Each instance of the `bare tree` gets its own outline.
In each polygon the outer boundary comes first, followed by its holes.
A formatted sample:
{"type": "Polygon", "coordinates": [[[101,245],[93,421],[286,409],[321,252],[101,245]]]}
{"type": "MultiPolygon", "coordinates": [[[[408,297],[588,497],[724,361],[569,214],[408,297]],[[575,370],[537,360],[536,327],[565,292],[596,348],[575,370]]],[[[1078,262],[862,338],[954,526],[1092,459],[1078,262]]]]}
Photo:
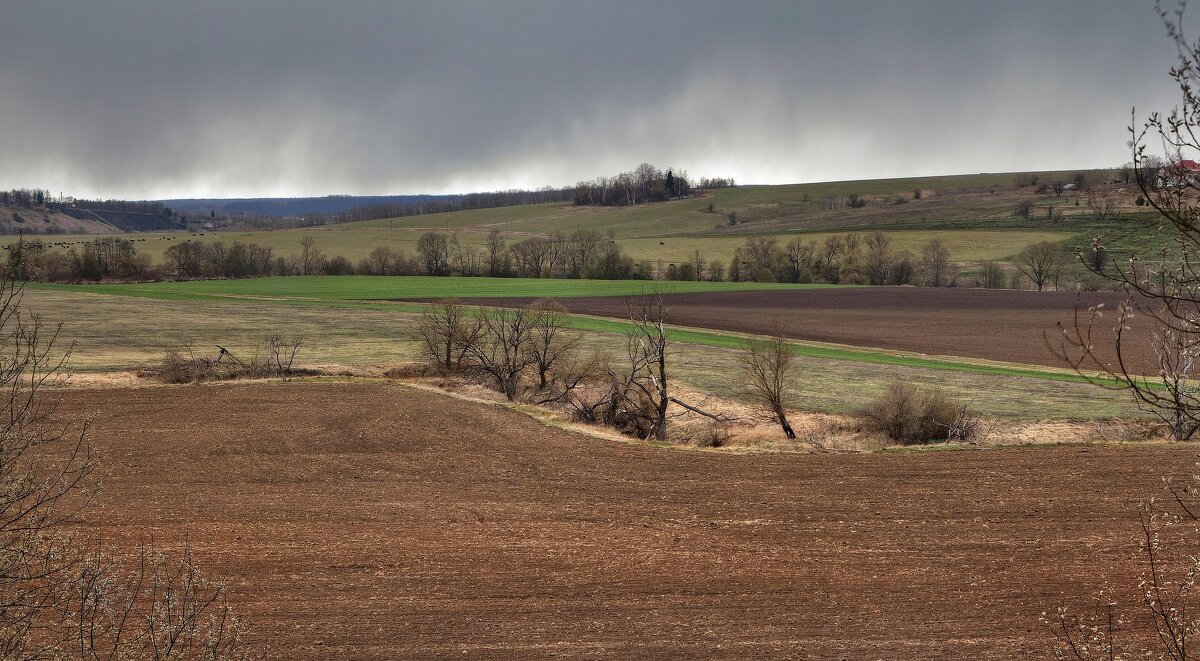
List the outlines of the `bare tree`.
{"type": "Polygon", "coordinates": [[[950,255],[949,250],[940,239],[933,239],[922,248],[922,268],[924,272],[926,286],[941,287],[949,277],[949,265],[950,255]]]}
{"type": "Polygon", "coordinates": [[[302,337],[285,338],[279,334],[268,334],[264,340],[266,351],[267,372],[288,378],[292,375],[294,361],[302,344],[302,337]]]}
{"type": "Polygon", "coordinates": [[[651,410],[647,436],[659,440],[667,439],[667,411],[670,401],[667,360],[670,343],[665,328],[666,309],[661,295],[655,294],[626,302],[628,314],[631,323],[627,336],[627,356],[629,360],[628,383],[638,396],[648,402],[651,410]]]}
{"type": "Polygon", "coordinates": [[[310,236],[305,236],[300,240],[301,250],[299,262],[302,275],[310,275],[319,273],[325,261],[325,257],[323,251],[315,247],[315,239],[310,236]]]}
{"type": "Polygon", "coordinates": [[[993,289],[1004,288],[1006,285],[1007,275],[1003,267],[993,261],[988,261],[983,264],[982,280],[981,285],[986,288],[993,289]]]}
{"type": "Polygon", "coordinates": [[[891,238],[881,232],[871,232],[864,242],[866,246],[866,254],[864,260],[864,265],[869,283],[873,285],[883,285],[888,283],[895,261],[894,257],[890,249],[891,238]]]}
{"type": "Polygon", "coordinates": [[[417,241],[417,251],[425,271],[428,275],[448,275],[450,266],[449,245],[447,237],[443,234],[432,232],[426,232],[417,241]]]}
{"type": "Polygon", "coordinates": [[[741,252],[748,265],[750,279],[757,281],[774,281],[774,272],[782,256],[776,237],[765,235],[752,235],[747,238],[741,252]]]}
{"type": "Polygon", "coordinates": [[[638,427],[648,438],[667,440],[668,408],[673,403],[686,410],[723,423],[729,419],[721,414],[714,414],[672,396],[668,378],[668,356],[671,344],[665,324],[667,310],[661,293],[655,292],[627,301],[627,311],[631,323],[627,335],[627,348],[628,370],[621,376],[613,375],[613,379],[621,384],[614,389],[623,401],[624,409],[630,417],[639,418],[645,423],[638,427]]]}
{"type": "Polygon", "coordinates": [[[479,316],[479,333],[477,339],[463,345],[471,360],[471,368],[490,378],[509,401],[515,400],[520,391],[521,374],[535,362],[530,350],[535,314],[529,309],[491,308],[483,311],[479,316]]]}
{"type": "Polygon", "coordinates": [[[486,240],[486,245],[487,275],[493,277],[502,275],[502,257],[506,249],[504,242],[499,230],[493,229],[488,234],[486,240]]]}
{"type": "Polygon", "coordinates": [[[529,349],[534,367],[538,373],[539,389],[547,388],[549,373],[561,364],[570,360],[581,339],[579,335],[567,331],[568,320],[565,308],[554,299],[540,299],[527,306],[530,316],[530,334],[529,349]]]}
{"type": "Polygon", "coordinates": [[[468,352],[468,348],[476,341],[482,332],[479,319],[475,316],[457,299],[445,299],[428,307],[418,320],[416,329],[418,341],[425,356],[431,362],[448,371],[460,368],[468,352]]]}
{"type": "Polygon", "coordinates": [[[816,241],[802,242],[798,236],[788,241],[785,247],[786,258],[794,280],[798,281],[811,273],[813,260],[816,253],[816,241]]]}
{"type": "Polygon", "coordinates": [[[1017,270],[1034,284],[1038,291],[1042,291],[1047,283],[1057,277],[1062,265],[1062,254],[1057,244],[1049,241],[1043,241],[1026,247],[1018,253],[1013,263],[1017,270]]]}
{"type": "Polygon", "coordinates": [[[786,411],[788,398],[793,385],[792,362],[794,357],[786,338],[782,337],[782,331],[777,331],[775,335],[768,339],[760,339],[748,341],[745,352],[741,356],[743,372],[747,380],[746,386],[752,396],[770,412],[774,421],[780,425],[787,439],[795,439],[796,435],[787,419],[786,411]]]}
{"type": "Polygon", "coordinates": [[[1089,195],[1087,202],[1088,207],[1097,222],[1103,222],[1107,220],[1112,220],[1117,207],[1116,203],[1111,197],[1102,197],[1094,195],[1089,195]]]}

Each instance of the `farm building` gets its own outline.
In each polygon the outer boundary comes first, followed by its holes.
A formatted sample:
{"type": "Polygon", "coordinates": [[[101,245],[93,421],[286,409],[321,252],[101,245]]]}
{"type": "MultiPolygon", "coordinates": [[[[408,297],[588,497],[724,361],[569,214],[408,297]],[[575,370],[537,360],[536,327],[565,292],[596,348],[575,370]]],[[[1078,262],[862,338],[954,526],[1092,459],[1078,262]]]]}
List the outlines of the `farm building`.
{"type": "Polygon", "coordinates": [[[1159,175],[1160,184],[1167,187],[1178,187],[1193,184],[1200,180],[1200,163],[1194,160],[1183,159],[1175,163],[1164,167],[1159,175]]]}

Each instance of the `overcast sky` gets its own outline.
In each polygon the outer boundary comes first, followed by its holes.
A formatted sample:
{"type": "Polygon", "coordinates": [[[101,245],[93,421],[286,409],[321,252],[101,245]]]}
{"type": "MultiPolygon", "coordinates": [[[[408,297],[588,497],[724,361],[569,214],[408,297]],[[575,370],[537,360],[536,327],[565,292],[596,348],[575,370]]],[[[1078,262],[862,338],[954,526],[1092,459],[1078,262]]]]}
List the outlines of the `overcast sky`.
{"type": "Polygon", "coordinates": [[[733,176],[741,183],[782,183],[934,174],[1109,166],[1128,160],[1125,129],[1132,111],[1169,110],[1178,97],[1167,74],[1174,55],[1150,0],[1029,0],[686,2],[673,0],[505,1],[229,1],[9,0],[0,16],[0,188],[39,187],[81,196],[136,198],[270,196],[456,192],[565,184],[631,169],[641,162],[685,169],[694,176],[733,176]]]}

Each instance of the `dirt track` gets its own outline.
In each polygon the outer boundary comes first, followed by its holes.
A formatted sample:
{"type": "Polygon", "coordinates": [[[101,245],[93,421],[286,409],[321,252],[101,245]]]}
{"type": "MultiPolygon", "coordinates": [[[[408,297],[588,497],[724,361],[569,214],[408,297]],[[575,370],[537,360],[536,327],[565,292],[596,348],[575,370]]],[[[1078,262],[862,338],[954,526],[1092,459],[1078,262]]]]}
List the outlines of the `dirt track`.
{"type": "MultiPolygon", "coordinates": [[[[700,293],[667,295],[670,324],[761,334],[772,333],[781,322],[792,338],[916,352],[1065,367],[1047,347],[1043,332],[1056,340],[1059,336],[1055,323],[1073,324],[1076,293],[934,288],[881,287],[863,288],[700,293]]],[[[624,318],[627,314],[625,297],[586,297],[558,299],[570,312],[624,318]]],[[[1088,307],[1101,303],[1113,311],[1123,296],[1113,293],[1083,293],[1077,298],[1085,318],[1088,307]]],[[[1110,358],[1114,314],[1110,313],[1101,321],[1097,347],[1110,358]]],[[[532,299],[474,299],[470,302],[482,305],[524,305],[532,299]]],[[[1134,337],[1145,337],[1145,332],[1135,332],[1134,337]]],[[[1144,349],[1137,360],[1145,360],[1144,349]]]]}
{"type": "Polygon", "coordinates": [[[292,383],[67,392],[63,412],[93,415],[95,440],[110,472],[102,508],[91,515],[111,541],[130,541],[145,533],[169,547],[190,536],[198,554],[229,575],[233,596],[258,633],[270,633],[275,658],[821,658],[1007,658],[1047,656],[1047,638],[1037,614],[1066,600],[1079,604],[1099,583],[1135,587],[1135,502],[1156,492],[1161,474],[1187,472],[1195,450],[1158,447],[1021,449],[881,455],[735,455],[622,444],[549,429],[522,415],[382,383],[332,384],[292,383]]]}

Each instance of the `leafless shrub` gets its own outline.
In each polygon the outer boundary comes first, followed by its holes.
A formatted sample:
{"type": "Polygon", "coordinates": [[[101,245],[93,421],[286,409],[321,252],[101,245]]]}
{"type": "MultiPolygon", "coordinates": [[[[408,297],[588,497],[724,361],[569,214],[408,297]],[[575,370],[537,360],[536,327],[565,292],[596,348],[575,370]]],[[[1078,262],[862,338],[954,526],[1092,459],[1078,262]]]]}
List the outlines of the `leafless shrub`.
{"type": "Polygon", "coordinates": [[[1094,219],[1098,222],[1103,222],[1107,220],[1112,220],[1115,215],[1117,208],[1117,204],[1112,198],[1089,195],[1087,199],[1087,205],[1092,214],[1094,219]]]}
{"type": "Polygon", "coordinates": [[[188,545],[175,557],[141,544],[131,565],[109,553],[96,552],[83,558],[73,579],[74,588],[67,603],[72,622],[66,626],[70,641],[60,645],[58,651],[89,659],[174,659],[214,661],[244,661],[267,656],[250,648],[243,639],[247,631],[228,603],[224,584],[204,576],[188,545]]]}
{"type": "Polygon", "coordinates": [[[834,451],[835,447],[833,442],[829,435],[827,430],[814,428],[803,429],[802,436],[803,440],[815,451],[824,453],[834,451]]]}
{"type": "Polygon", "coordinates": [[[555,360],[556,367],[554,371],[539,390],[535,403],[540,404],[565,404],[572,409],[576,407],[576,400],[583,396],[583,391],[602,383],[606,362],[603,357],[596,353],[582,358],[573,355],[555,360]]]}
{"type": "Polygon", "coordinates": [[[970,440],[972,434],[978,431],[978,419],[962,404],[939,389],[919,389],[907,383],[892,383],[884,394],[868,405],[862,414],[872,428],[887,435],[890,440],[904,445],[923,444],[938,440],[970,440]]]}
{"type": "Polygon", "coordinates": [[[191,344],[184,344],[176,347],[167,347],[156,371],[152,372],[163,382],[173,384],[190,383],[211,380],[219,364],[219,359],[196,354],[191,344]]]}
{"type": "Polygon", "coordinates": [[[1196,555],[1195,543],[1200,506],[1199,475],[1194,475],[1188,484],[1179,487],[1169,478],[1163,482],[1174,504],[1174,511],[1164,510],[1153,497],[1139,506],[1140,533],[1139,546],[1143,569],[1139,577],[1141,612],[1150,621],[1152,635],[1146,636],[1144,630],[1131,628],[1110,588],[1106,588],[1097,593],[1092,606],[1082,614],[1062,605],[1052,614],[1043,613],[1042,618],[1056,638],[1054,653],[1056,658],[1082,661],[1122,658],[1153,658],[1186,661],[1196,658],[1192,639],[1200,632],[1200,622],[1190,605],[1200,571],[1200,556],[1196,555]]]}
{"type": "Polygon", "coordinates": [[[986,425],[981,414],[964,402],[953,402],[955,409],[955,415],[952,422],[945,429],[945,437],[950,440],[959,440],[978,444],[985,442],[992,429],[986,425]]]}
{"type": "Polygon", "coordinates": [[[264,342],[266,353],[266,368],[269,373],[286,378],[291,378],[293,371],[293,364],[302,344],[302,337],[285,338],[277,334],[270,334],[265,337],[264,342]]]}

